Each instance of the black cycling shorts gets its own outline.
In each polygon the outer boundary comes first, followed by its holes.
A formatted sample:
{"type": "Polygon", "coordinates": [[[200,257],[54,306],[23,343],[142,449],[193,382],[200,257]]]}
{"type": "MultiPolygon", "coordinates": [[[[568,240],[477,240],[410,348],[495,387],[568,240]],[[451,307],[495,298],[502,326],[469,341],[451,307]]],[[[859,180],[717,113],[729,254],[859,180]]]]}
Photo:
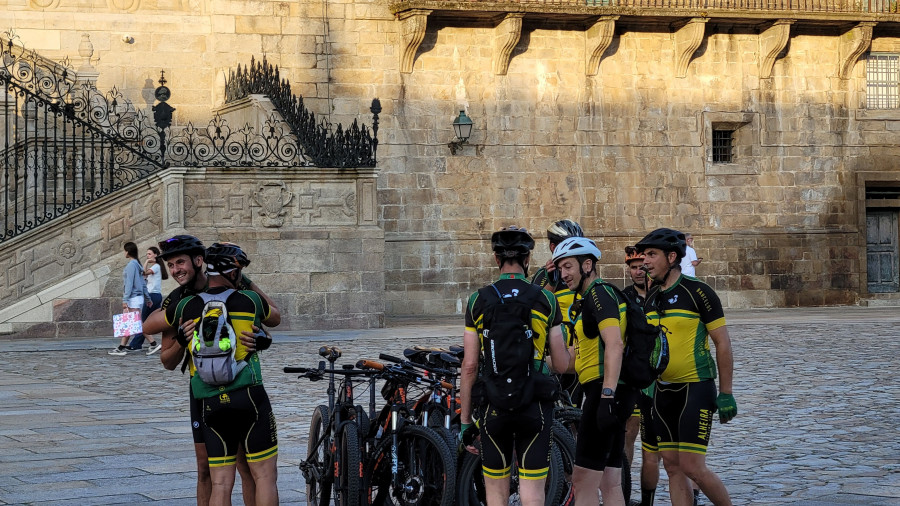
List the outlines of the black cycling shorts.
{"type": "Polygon", "coordinates": [[[625,423],[631,415],[635,404],[636,390],[625,385],[617,385],[615,396],[615,407],[616,423],[612,427],[600,428],[596,415],[602,391],[602,378],[584,384],[585,400],[582,407],[583,413],[577,436],[575,464],[580,467],[596,471],[603,471],[606,467],[621,468],[623,464],[622,457],[624,452],[625,430],[625,423]]]}
{"type": "Polygon", "coordinates": [[[515,411],[497,410],[488,405],[481,425],[481,453],[484,477],[498,479],[509,477],[511,473],[511,467],[514,450],[520,479],[540,480],[547,478],[550,462],[550,451],[553,405],[552,400],[533,403],[515,411]]]}
{"type": "Polygon", "coordinates": [[[239,446],[243,443],[246,453],[247,462],[251,464],[277,456],[277,435],[275,417],[263,385],[257,385],[221,394],[202,400],[203,420],[202,426],[210,467],[217,467],[235,465],[239,446]]]}
{"type": "Polygon", "coordinates": [[[201,413],[202,407],[202,401],[195,398],[189,383],[188,386],[189,392],[190,414],[190,421],[194,444],[203,444],[204,442],[201,413]]]}
{"type": "Polygon", "coordinates": [[[654,425],[658,438],[660,451],[678,451],[702,454],[706,453],[710,435],[713,417],[716,410],[716,402],[717,392],[714,380],[706,380],[701,382],[667,384],[657,383],[653,406],[654,418],[654,425]]]}
{"type": "Polygon", "coordinates": [[[643,451],[654,452],[658,452],[658,443],[652,414],[653,398],[639,391],[638,394],[637,406],[640,412],[641,422],[640,428],[641,440],[641,446],[643,451]]]}

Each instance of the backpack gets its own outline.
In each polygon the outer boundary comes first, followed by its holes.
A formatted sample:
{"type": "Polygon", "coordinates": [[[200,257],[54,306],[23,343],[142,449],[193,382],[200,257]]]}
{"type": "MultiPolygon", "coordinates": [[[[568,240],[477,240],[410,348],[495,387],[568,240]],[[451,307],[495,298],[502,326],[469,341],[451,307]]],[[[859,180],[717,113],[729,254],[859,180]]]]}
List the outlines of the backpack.
{"type": "Polygon", "coordinates": [[[616,286],[606,282],[599,283],[611,288],[620,300],[625,302],[627,323],[625,332],[626,340],[620,375],[620,379],[625,383],[639,389],[644,389],[653,384],[667,367],[669,360],[669,350],[665,327],[649,323],[641,307],[635,302],[629,298],[616,286]]]}
{"type": "Polygon", "coordinates": [[[536,386],[543,374],[535,370],[533,363],[535,349],[533,338],[535,334],[531,327],[531,312],[535,301],[542,292],[541,288],[535,285],[523,285],[522,291],[514,296],[503,298],[496,286],[492,284],[479,290],[479,295],[491,301],[486,307],[483,314],[482,340],[483,354],[482,374],[479,379],[483,384],[484,395],[493,407],[508,410],[514,410],[531,403],[535,396],[536,386]]]}
{"type": "Polygon", "coordinates": [[[238,342],[238,338],[230,322],[225,302],[235,290],[229,289],[217,294],[201,293],[197,295],[205,302],[200,321],[195,328],[190,346],[192,358],[196,369],[196,373],[205,384],[213,386],[226,385],[234,381],[240,371],[248,364],[245,360],[238,361],[235,357],[235,350],[238,342]]]}

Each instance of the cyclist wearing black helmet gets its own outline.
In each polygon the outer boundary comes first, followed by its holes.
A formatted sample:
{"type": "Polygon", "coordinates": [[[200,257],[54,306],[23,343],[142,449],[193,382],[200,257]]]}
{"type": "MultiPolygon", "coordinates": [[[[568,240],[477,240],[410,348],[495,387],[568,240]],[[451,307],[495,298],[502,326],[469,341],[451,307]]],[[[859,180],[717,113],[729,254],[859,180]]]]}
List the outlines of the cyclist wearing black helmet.
{"type": "Polygon", "coordinates": [[[644,255],[644,265],[653,285],[645,303],[645,311],[649,321],[666,327],[671,360],[656,385],[653,416],[659,451],[669,478],[672,506],[690,506],[694,499],[689,479],[697,483],[705,495],[716,505],[731,505],[727,489],[717,475],[706,466],[706,454],[714,413],[718,409],[720,423],[728,423],[737,413],[737,406],[732,393],[733,363],[732,349],[722,306],[716,293],[705,283],[681,274],[680,263],[685,254],[685,235],[675,230],[663,228],[653,231],[635,245],[644,255]],[[716,360],[710,355],[709,338],[715,343],[716,360]],[[717,397],[715,381],[718,372],[720,392],[717,397]]]}
{"type": "MultiPolygon", "coordinates": [[[[208,456],[212,485],[211,504],[229,504],[235,477],[235,468],[238,449],[243,446],[256,486],[255,503],[259,506],[277,504],[277,439],[274,414],[262,381],[259,354],[255,353],[260,341],[249,341],[243,337],[235,343],[227,340],[227,345],[234,346],[234,357],[241,365],[233,380],[225,384],[208,384],[197,371],[194,359],[190,362],[192,394],[201,404],[203,438],[208,456]]],[[[280,312],[253,290],[237,290],[242,278],[241,271],[251,263],[239,246],[229,243],[214,243],[206,251],[208,287],[203,294],[185,296],[175,305],[169,305],[165,312],[166,322],[172,327],[179,325],[179,336],[175,338],[181,346],[187,346],[193,357],[200,348],[200,337],[211,339],[209,335],[197,333],[209,330],[196,326],[200,319],[223,314],[217,307],[217,313],[204,313],[212,300],[224,304],[227,321],[236,336],[249,336],[263,324],[276,327],[280,322],[280,312]],[[191,322],[191,337],[183,336],[184,322],[191,322]]],[[[212,330],[218,331],[213,318],[212,330]]]]}
{"type": "Polygon", "coordinates": [[[546,376],[551,368],[565,370],[569,360],[560,327],[561,319],[555,298],[552,293],[528,282],[526,278],[530,254],[535,242],[524,228],[508,227],[494,233],[491,238],[492,248],[501,275],[498,280],[474,293],[469,299],[466,312],[464,338],[465,351],[462,367],[460,390],[462,436],[472,425],[474,408],[482,415],[480,419],[483,471],[488,506],[507,506],[512,458],[517,458],[521,503],[531,505],[544,504],[544,490],[550,462],[550,447],[553,404],[552,393],[535,385],[550,386],[555,382],[546,376]],[[484,385],[485,399],[477,404],[473,401],[473,385],[479,377],[479,362],[482,357],[480,385],[484,385]],[[522,388],[521,396],[506,392],[507,382],[512,390],[529,383],[534,389],[522,388]],[[507,370],[521,380],[504,379],[507,370]],[[545,360],[548,350],[553,361],[545,360]]]}

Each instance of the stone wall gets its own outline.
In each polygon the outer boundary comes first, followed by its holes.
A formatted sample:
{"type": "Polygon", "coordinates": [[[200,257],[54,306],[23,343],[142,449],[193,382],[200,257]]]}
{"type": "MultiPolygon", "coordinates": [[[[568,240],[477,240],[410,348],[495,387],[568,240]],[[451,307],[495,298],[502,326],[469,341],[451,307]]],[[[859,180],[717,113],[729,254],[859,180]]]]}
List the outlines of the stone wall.
{"type": "MultiPolygon", "coordinates": [[[[698,271],[731,307],[853,304],[865,290],[864,204],[857,175],[896,182],[900,114],[865,110],[865,59],[846,59],[847,27],[793,28],[783,50],[772,56],[770,71],[762,61],[769,48],[764,29],[709,21],[698,49],[689,58],[682,78],[676,28],[665,24],[618,24],[593,76],[587,75],[588,47],[583,29],[528,22],[512,50],[506,74],[494,72],[498,30],[488,23],[460,26],[430,19],[408,73],[401,71],[404,23],[394,18],[387,2],[168,1],[0,0],[0,7],[27,44],[60,56],[74,54],[82,31],[90,31],[103,89],[116,85],[146,103],[160,69],[166,68],[177,123],[204,121],[220,96],[222,70],[265,53],[314,110],[335,123],[366,116],[371,97],[382,100],[376,222],[384,229],[384,301],[387,314],[457,314],[469,293],[495,275],[486,240],[493,230],[513,222],[541,232],[556,218],[574,218],[601,242],[603,275],[622,281],[622,248],[660,225],[691,231],[704,261],[698,271]],[[731,123],[739,129],[735,164],[710,163],[711,127],[731,123]],[[461,108],[475,121],[474,135],[456,156],[450,154],[451,122],[461,108]],[[134,45],[121,42],[125,30],[135,38],[134,45]]],[[[872,39],[871,51],[900,51],[900,39],[883,30],[872,39]]],[[[533,264],[542,264],[550,254],[540,240],[533,264]]]]}
{"type": "MultiPolygon", "coordinates": [[[[4,243],[0,263],[0,333],[13,333],[15,337],[61,337],[111,335],[111,315],[120,311],[124,257],[122,247],[125,241],[137,242],[141,258],[148,247],[179,232],[196,235],[208,245],[219,240],[241,244],[252,261],[245,272],[275,299],[283,315],[280,329],[333,328],[366,328],[383,326],[384,311],[383,232],[377,225],[373,172],[310,168],[280,169],[233,168],[197,169],[173,168],[73,212],[45,226],[4,243]]],[[[170,281],[163,286],[166,292],[176,286],[170,281]]]]}

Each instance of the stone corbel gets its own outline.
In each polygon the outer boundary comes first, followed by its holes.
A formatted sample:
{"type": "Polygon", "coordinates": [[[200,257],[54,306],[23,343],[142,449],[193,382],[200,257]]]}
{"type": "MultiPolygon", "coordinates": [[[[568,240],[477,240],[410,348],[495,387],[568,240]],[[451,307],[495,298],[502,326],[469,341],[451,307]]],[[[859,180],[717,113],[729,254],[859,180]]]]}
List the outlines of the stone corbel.
{"type": "Polygon", "coordinates": [[[760,52],[759,70],[761,79],[766,79],[771,77],[774,64],[778,56],[785,48],[790,38],[790,26],[796,22],[792,19],[779,19],[768,28],[761,33],[759,38],[760,52]]]}
{"type": "Polygon", "coordinates": [[[586,76],[596,76],[599,72],[599,65],[603,55],[610,45],[614,36],[615,28],[615,22],[620,16],[601,16],[595,24],[588,29],[585,33],[586,52],[589,56],[586,66],[586,76]]]}
{"type": "Polygon", "coordinates": [[[707,18],[692,18],[676,29],[674,36],[675,54],[676,77],[681,78],[685,78],[687,73],[687,69],[695,51],[698,49],[702,42],[705,34],[705,25],[709,19],[707,18]]]}
{"type": "Polygon", "coordinates": [[[400,69],[401,73],[411,73],[413,69],[414,59],[417,51],[424,38],[427,24],[427,17],[433,11],[422,9],[412,9],[398,14],[398,19],[401,23],[400,36],[400,69]]]}
{"type": "Polygon", "coordinates": [[[857,24],[854,28],[841,35],[840,40],[840,58],[839,77],[844,80],[849,78],[855,64],[858,60],[871,46],[873,28],[878,23],[872,22],[862,22],[857,24]]]}
{"type": "Polygon", "coordinates": [[[524,13],[510,13],[501,21],[495,29],[494,42],[494,53],[493,70],[496,75],[506,75],[511,58],[512,52],[520,38],[524,13]]]}

